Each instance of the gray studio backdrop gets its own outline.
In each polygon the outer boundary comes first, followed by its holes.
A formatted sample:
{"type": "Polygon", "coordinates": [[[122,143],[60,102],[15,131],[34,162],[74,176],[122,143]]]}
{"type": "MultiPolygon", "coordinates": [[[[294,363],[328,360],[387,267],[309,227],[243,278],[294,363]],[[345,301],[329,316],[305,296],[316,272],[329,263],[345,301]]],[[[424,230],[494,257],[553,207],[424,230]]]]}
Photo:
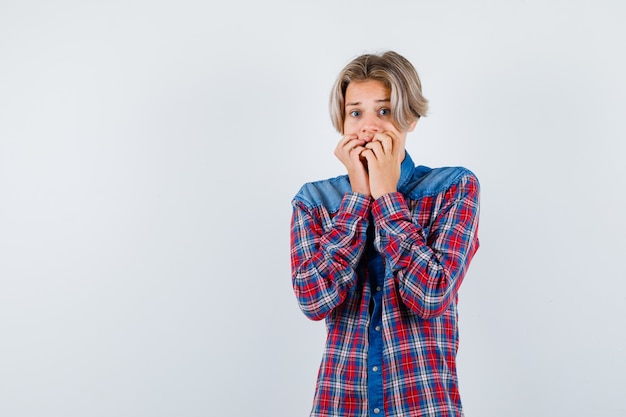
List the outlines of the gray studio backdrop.
{"type": "Polygon", "coordinates": [[[307,416],[324,339],[324,323],[308,321],[297,307],[290,284],[289,245],[290,201],[302,183],[344,173],[332,154],[338,135],[332,130],[327,110],[328,93],[338,71],[357,54],[394,48],[417,66],[432,110],[408,137],[407,149],[418,163],[430,166],[463,165],[476,172],[482,184],[481,247],[461,288],[459,374],[467,417],[586,416],[625,416],[626,361],[624,244],[626,203],[624,183],[626,84],[624,5],[618,1],[389,1],[227,2],[175,1],[2,1],[0,5],[0,416],[9,417],[307,416]]]}

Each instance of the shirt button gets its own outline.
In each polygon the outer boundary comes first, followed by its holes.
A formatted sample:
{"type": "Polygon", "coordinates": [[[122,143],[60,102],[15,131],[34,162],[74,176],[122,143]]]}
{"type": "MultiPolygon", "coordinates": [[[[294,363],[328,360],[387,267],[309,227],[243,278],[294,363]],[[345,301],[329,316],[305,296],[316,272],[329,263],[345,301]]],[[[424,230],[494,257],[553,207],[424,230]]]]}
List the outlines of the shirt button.
{"type": "Polygon", "coordinates": [[[379,414],[380,413],[380,409],[378,408],[374,408],[374,410],[373,410],[375,414],[379,414]]]}
{"type": "Polygon", "coordinates": [[[375,372],[377,372],[379,368],[376,366],[375,366],[371,369],[375,372]]]}
{"type": "Polygon", "coordinates": [[[376,326],[375,329],[377,331],[381,331],[381,327],[380,326],[376,326]]]}
{"type": "Polygon", "coordinates": [[[376,291],[381,291],[382,289],[382,287],[381,286],[377,286],[376,289],[376,291]]]}

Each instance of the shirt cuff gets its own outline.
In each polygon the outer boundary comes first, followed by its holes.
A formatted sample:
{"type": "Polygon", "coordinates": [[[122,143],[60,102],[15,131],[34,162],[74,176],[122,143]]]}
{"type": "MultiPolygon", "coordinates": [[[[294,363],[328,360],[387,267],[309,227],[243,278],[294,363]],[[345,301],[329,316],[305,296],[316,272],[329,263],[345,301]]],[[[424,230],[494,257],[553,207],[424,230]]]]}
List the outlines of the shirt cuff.
{"type": "Polygon", "coordinates": [[[368,216],[371,204],[371,198],[366,196],[362,194],[351,192],[349,192],[344,195],[339,210],[341,212],[345,212],[366,219],[368,216]]]}
{"type": "Polygon", "coordinates": [[[400,192],[392,192],[381,196],[372,203],[372,213],[375,221],[378,222],[383,220],[412,219],[406,202],[403,196],[400,192]]]}

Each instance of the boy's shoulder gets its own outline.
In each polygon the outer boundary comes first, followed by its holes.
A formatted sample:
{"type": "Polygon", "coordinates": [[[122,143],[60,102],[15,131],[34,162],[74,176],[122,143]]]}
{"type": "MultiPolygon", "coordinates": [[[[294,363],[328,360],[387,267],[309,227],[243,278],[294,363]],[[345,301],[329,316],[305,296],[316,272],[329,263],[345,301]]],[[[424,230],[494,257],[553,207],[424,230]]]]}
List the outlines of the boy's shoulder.
{"type": "Polygon", "coordinates": [[[342,175],[336,177],[305,183],[300,189],[292,201],[299,202],[310,208],[318,207],[322,206],[327,208],[330,212],[338,210],[344,195],[351,191],[351,186],[347,175],[342,175]]]}
{"type": "Polygon", "coordinates": [[[476,175],[470,170],[461,166],[449,166],[433,168],[421,165],[414,168],[412,176],[401,186],[401,192],[413,199],[436,195],[446,191],[456,185],[467,182],[478,183],[476,175]]]}

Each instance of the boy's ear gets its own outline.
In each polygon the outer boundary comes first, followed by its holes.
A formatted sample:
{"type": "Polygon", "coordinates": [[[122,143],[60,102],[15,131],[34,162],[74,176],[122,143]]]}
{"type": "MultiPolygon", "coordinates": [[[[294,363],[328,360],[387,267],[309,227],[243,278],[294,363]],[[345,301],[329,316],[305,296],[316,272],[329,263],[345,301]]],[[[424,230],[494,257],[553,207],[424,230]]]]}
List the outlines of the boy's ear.
{"type": "Polygon", "coordinates": [[[406,131],[411,132],[412,132],[415,128],[419,120],[419,116],[416,120],[409,125],[409,129],[406,131]]]}

